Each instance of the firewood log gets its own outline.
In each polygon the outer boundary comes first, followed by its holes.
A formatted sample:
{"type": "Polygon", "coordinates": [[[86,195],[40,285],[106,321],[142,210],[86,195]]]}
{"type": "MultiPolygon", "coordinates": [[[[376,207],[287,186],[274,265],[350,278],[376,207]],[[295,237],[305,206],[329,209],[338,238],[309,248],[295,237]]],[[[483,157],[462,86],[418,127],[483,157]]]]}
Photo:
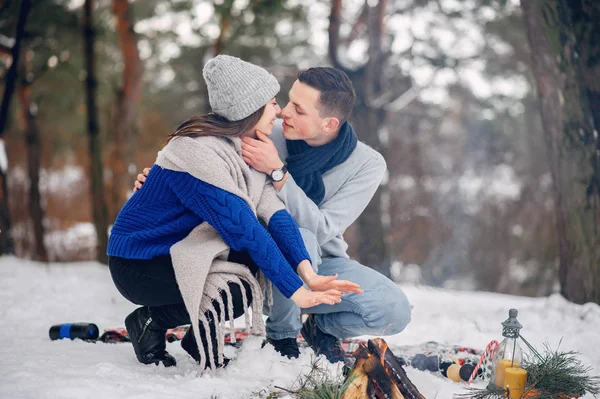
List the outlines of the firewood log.
{"type": "Polygon", "coordinates": [[[370,339],[367,346],[362,345],[352,354],[356,361],[352,370],[347,378],[348,385],[341,399],[367,399],[371,398],[406,399],[425,399],[423,396],[409,379],[401,365],[388,347],[387,343],[382,338],[370,339]]]}
{"type": "Polygon", "coordinates": [[[426,399],[418,390],[416,386],[409,379],[404,369],[383,339],[379,338],[374,338],[368,341],[368,351],[376,355],[382,362],[383,366],[388,374],[391,376],[399,390],[406,399],[426,399]]]}
{"type": "Polygon", "coordinates": [[[342,399],[361,399],[370,398],[369,387],[369,377],[365,371],[363,365],[366,359],[358,359],[355,364],[351,372],[348,376],[346,381],[348,384],[343,394],[342,399]]]}
{"type": "Polygon", "coordinates": [[[376,354],[370,353],[368,358],[364,362],[363,368],[378,392],[376,392],[376,397],[380,397],[382,396],[386,398],[397,399],[405,399],[395,382],[384,366],[381,360],[376,354]]]}

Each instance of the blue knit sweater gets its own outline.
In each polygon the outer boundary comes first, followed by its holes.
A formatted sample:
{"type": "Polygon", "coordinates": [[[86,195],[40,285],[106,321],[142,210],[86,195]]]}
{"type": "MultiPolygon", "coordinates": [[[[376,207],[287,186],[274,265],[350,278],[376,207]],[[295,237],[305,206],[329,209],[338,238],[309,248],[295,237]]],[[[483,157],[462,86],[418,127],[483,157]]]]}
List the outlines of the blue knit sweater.
{"type": "Polygon", "coordinates": [[[162,255],[169,255],[170,247],[184,238],[197,226],[205,221],[211,225],[231,248],[237,251],[247,251],[269,280],[288,298],[302,285],[302,281],[294,271],[302,260],[310,259],[296,224],[286,210],[280,210],[271,217],[268,226],[269,232],[262,226],[246,202],[237,196],[198,179],[187,173],[168,170],[155,165],[151,170],[146,183],[129,200],[121,210],[112,228],[107,251],[107,255],[131,259],[149,259],[162,255]]]}

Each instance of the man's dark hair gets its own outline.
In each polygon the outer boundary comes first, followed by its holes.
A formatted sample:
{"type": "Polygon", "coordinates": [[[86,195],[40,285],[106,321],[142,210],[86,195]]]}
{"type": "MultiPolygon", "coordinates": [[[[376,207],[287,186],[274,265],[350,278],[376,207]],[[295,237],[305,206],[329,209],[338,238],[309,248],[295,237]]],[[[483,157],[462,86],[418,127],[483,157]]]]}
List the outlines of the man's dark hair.
{"type": "Polygon", "coordinates": [[[356,96],[352,83],[346,73],[338,69],[327,67],[315,67],[302,71],[298,75],[298,80],[303,83],[319,91],[320,95],[318,105],[321,117],[336,116],[342,124],[347,120],[352,110],[356,96]]]}

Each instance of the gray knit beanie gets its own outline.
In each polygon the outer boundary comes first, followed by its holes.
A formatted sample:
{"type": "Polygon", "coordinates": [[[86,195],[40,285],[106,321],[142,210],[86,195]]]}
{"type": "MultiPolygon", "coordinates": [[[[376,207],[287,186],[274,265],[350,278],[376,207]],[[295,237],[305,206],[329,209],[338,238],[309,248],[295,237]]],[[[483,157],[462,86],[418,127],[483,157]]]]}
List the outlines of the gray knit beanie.
{"type": "Polygon", "coordinates": [[[268,103],[280,90],[280,86],[275,77],[261,67],[255,65],[235,57],[224,55],[218,55],[207,62],[204,67],[203,74],[208,90],[210,104],[213,112],[231,121],[239,121],[249,116],[268,103]]]}

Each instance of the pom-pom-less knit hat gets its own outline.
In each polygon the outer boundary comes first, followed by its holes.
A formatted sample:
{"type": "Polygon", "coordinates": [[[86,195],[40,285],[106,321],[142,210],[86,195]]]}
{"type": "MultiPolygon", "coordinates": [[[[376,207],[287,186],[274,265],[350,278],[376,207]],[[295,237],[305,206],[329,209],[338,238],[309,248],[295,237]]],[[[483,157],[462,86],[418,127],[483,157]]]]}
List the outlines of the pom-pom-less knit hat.
{"type": "Polygon", "coordinates": [[[218,55],[207,62],[204,67],[203,74],[208,90],[210,104],[213,112],[231,121],[239,121],[249,116],[268,103],[281,89],[275,77],[263,68],[235,57],[224,55],[218,55]]]}

